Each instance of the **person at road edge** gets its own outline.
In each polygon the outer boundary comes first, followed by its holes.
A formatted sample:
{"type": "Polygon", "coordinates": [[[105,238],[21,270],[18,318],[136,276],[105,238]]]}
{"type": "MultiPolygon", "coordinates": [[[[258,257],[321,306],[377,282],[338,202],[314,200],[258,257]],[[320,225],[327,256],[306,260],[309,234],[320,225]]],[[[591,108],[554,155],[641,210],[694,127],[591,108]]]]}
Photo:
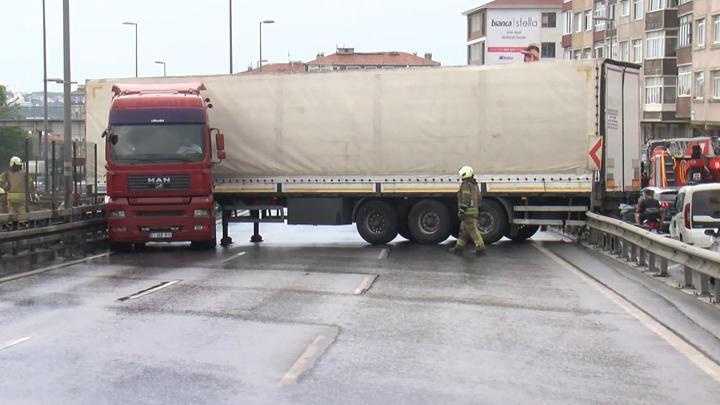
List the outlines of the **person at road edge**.
{"type": "Polygon", "coordinates": [[[460,221],[460,226],[459,235],[455,245],[450,250],[450,252],[461,253],[469,238],[471,238],[475,245],[474,253],[480,255],[484,253],[485,249],[485,245],[477,225],[478,210],[481,199],[481,194],[472,168],[468,166],[464,166],[459,171],[462,182],[457,193],[458,205],[458,217],[460,221]]]}

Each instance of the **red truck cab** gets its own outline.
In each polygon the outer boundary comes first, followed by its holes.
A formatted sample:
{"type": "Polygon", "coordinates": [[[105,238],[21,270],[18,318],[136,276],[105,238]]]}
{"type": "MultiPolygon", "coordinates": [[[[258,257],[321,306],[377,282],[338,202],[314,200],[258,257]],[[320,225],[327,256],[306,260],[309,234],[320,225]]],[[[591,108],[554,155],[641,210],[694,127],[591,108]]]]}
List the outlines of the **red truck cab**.
{"type": "MultiPolygon", "coordinates": [[[[211,169],[213,163],[211,133],[215,131],[209,127],[207,109],[212,106],[199,93],[205,88],[201,82],[158,85],[113,85],[114,95],[109,114],[109,125],[103,136],[106,140],[107,186],[108,203],[106,209],[108,236],[113,248],[125,249],[152,241],[189,241],[197,247],[210,248],[216,246],[214,201],[212,191],[213,183],[211,169]]],[[[224,140],[222,134],[216,133],[217,158],[224,158],[224,140]]]]}

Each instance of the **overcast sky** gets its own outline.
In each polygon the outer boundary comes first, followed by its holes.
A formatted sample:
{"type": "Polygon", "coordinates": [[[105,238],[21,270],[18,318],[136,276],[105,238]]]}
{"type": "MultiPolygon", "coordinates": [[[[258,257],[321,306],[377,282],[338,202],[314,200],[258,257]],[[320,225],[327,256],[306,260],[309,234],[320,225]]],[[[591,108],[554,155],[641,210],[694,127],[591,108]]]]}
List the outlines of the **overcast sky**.
{"type": "MultiPolygon", "coordinates": [[[[292,60],[312,60],[318,52],[333,53],[336,45],[353,47],[358,51],[395,50],[422,53],[432,52],[434,59],[445,65],[465,64],[465,20],[461,12],[487,2],[483,0],[353,0],[271,0],[249,1],[233,0],[234,71],[240,71],[258,60],[258,24],[260,20],[273,19],[277,23],[263,27],[263,58],[273,62],[292,60]]],[[[162,75],[162,66],[154,63],[157,59],[167,62],[167,75],[219,74],[229,72],[228,0],[70,0],[72,79],[82,84],[86,78],[134,77],[134,32],[131,26],[122,25],[123,20],[139,23],[139,76],[162,75]]],[[[0,82],[14,91],[37,91],[42,89],[42,0],[0,0],[0,17],[3,34],[0,50],[0,82]]],[[[48,78],[62,77],[62,0],[47,0],[48,78]]],[[[61,91],[61,85],[50,84],[49,91],[61,91]]]]}

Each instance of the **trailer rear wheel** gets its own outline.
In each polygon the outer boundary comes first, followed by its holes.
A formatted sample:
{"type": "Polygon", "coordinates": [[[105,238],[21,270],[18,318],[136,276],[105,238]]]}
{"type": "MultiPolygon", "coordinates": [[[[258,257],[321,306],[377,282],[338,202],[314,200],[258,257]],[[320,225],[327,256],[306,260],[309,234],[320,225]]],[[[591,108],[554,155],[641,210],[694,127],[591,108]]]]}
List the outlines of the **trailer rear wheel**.
{"type": "Polygon", "coordinates": [[[479,207],[478,220],[478,228],[482,235],[484,242],[489,244],[499,241],[509,230],[509,225],[504,208],[497,202],[493,200],[484,200],[479,207]]]}
{"type": "Polygon", "coordinates": [[[430,199],[426,199],[418,202],[411,208],[408,218],[408,227],[413,238],[418,242],[422,244],[437,244],[447,239],[450,234],[450,215],[446,205],[439,201],[430,199]]]}
{"type": "Polygon", "coordinates": [[[512,235],[509,231],[505,236],[515,242],[521,242],[526,240],[530,238],[539,230],[539,226],[535,225],[521,225],[517,230],[516,235],[512,235]]]}
{"type": "Polygon", "coordinates": [[[398,220],[396,210],[388,202],[377,200],[371,200],[363,204],[359,209],[357,213],[356,225],[358,232],[363,239],[369,243],[374,244],[385,244],[393,240],[398,235],[398,220]]]}

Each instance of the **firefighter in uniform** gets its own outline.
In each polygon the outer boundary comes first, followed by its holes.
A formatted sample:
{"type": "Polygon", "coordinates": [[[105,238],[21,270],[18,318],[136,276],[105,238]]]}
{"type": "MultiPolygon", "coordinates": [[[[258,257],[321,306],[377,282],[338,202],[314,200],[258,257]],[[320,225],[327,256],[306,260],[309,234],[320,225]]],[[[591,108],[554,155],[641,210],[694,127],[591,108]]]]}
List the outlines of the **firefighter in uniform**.
{"type": "Polygon", "coordinates": [[[26,200],[26,195],[29,191],[33,202],[36,198],[33,182],[30,182],[30,190],[26,190],[26,174],[22,167],[22,161],[19,157],[15,156],[10,159],[10,170],[3,173],[0,179],[0,186],[6,191],[8,212],[11,214],[23,214],[27,213],[25,204],[26,200]]]}
{"type": "Polygon", "coordinates": [[[458,216],[460,221],[460,229],[458,238],[454,247],[450,248],[450,252],[462,252],[469,237],[475,242],[475,254],[483,254],[485,250],[485,245],[477,225],[478,209],[481,199],[480,191],[477,182],[474,177],[473,169],[468,166],[464,166],[459,171],[462,183],[457,194],[459,211],[458,216]]]}
{"type": "Polygon", "coordinates": [[[6,193],[3,187],[0,184],[0,214],[6,214],[7,212],[7,198],[6,193]]]}

